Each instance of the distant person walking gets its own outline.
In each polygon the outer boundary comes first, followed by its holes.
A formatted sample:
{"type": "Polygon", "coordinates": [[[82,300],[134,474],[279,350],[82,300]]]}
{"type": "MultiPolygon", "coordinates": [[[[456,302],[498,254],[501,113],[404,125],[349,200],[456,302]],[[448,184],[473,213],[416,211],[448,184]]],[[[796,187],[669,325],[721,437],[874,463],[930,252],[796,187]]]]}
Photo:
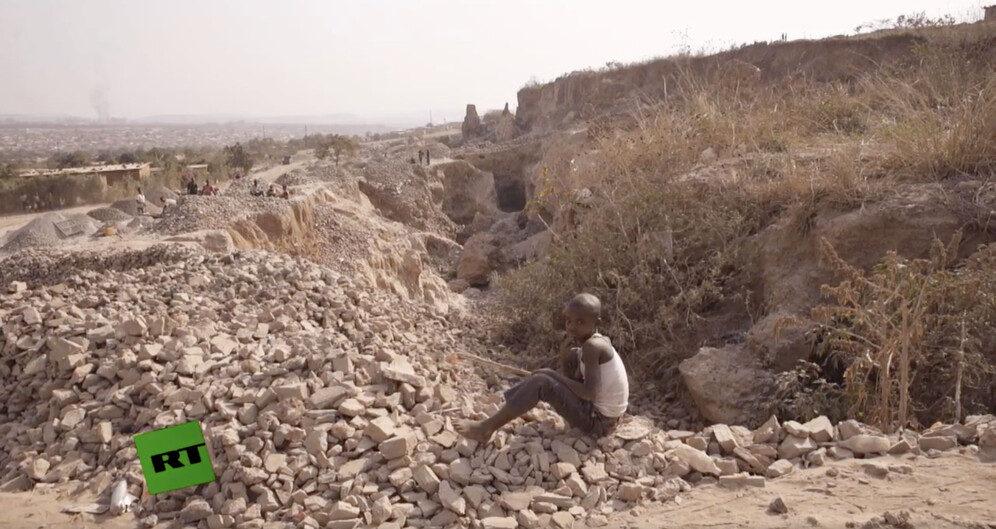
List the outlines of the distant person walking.
{"type": "Polygon", "coordinates": [[[430,158],[430,154],[428,149],[425,150],[425,154],[426,166],[427,166],[431,165],[430,158]]]}
{"type": "Polygon", "coordinates": [[[418,154],[419,163],[420,165],[423,163],[424,155],[423,151],[419,149],[418,154]]]}
{"type": "Polygon", "coordinates": [[[198,187],[195,180],[192,178],[187,181],[187,195],[198,195],[198,187]]]}
{"type": "Polygon", "coordinates": [[[145,214],[146,199],[140,187],[137,189],[136,202],[138,215],[141,216],[145,214]]]}

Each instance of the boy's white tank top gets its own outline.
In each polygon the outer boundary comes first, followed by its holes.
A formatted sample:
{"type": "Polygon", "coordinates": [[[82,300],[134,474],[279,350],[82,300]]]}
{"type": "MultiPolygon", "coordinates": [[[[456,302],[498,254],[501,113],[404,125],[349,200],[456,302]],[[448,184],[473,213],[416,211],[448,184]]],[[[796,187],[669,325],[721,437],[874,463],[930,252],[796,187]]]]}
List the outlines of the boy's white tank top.
{"type": "MultiPolygon", "coordinates": [[[[595,407],[603,416],[613,418],[621,417],[625,412],[628,406],[628,378],[624,364],[608,338],[596,332],[592,337],[600,337],[609,342],[613,355],[610,361],[599,365],[601,372],[600,389],[593,402],[595,407]]],[[[584,375],[585,367],[581,357],[581,348],[577,348],[577,352],[582,375],[584,375]]]]}

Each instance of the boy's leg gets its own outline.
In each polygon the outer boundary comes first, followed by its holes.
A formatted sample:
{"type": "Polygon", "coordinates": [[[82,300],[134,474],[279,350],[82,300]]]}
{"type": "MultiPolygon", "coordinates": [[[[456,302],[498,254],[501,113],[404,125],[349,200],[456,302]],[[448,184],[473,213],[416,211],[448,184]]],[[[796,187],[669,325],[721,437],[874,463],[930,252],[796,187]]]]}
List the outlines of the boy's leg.
{"type": "Polygon", "coordinates": [[[541,401],[548,403],[573,426],[588,432],[594,427],[590,406],[577,396],[568,388],[551,377],[541,374],[533,374],[505,392],[506,403],[496,414],[481,422],[463,424],[460,430],[467,437],[479,441],[486,442],[498,429],[532,409],[541,401]]]}

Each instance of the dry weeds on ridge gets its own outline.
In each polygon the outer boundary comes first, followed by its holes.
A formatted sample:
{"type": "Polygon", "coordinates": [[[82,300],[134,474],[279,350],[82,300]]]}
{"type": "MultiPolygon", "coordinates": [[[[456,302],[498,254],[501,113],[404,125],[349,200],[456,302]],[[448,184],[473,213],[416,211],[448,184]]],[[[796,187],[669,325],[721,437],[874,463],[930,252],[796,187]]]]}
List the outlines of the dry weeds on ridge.
{"type": "MultiPolygon", "coordinates": [[[[579,229],[556,235],[550,257],[511,274],[501,282],[509,313],[522,315],[509,323],[509,337],[552,336],[553,317],[569,293],[587,288],[605,300],[605,331],[628,353],[632,371],[660,379],[682,359],[694,354],[705,314],[721,305],[738,304],[750,318],[764,310],[741,279],[743,242],[788,213],[805,234],[809,221],[820,207],[852,208],[890,196],[900,187],[969,177],[984,180],[996,173],[996,77],[992,38],[970,33],[964,38],[944,34],[918,47],[913,63],[900,69],[865,72],[852,82],[828,84],[797,78],[772,86],[726,85],[688,73],[667,100],[635,112],[629,129],[598,131],[597,146],[588,164],[567,162],[549,167],[534,205],[554,212],[579,186],[591,189],[598,207],[579,212],[579,229]],[[721,163],[708,163],[707,150],[717,154],[721,163]],[[646,244],[664,238],[671,244],[646,244]]],[[[983,355],[976,343],[993,343],[987,331],[995,289],[984,276],[992,251],[987,249],[956,270],[950,260],[906,263],[891,255],[871,277],[827,289],[832,304],[822,310],[829,333],[839,338],[826,350],[848,375],[841,385],[822,383],[846,397],[844,410],[889,428],[925,419],[964,417],[971,403],[992,406],[995,358],[983,355]],[[895,291],[918,286],[925,290],[896,299],[895,291]],[[890,359],[899,343],[906,354],[898,363],[890,359]],[[834,317],[845,313],[862,316],[858,322],[834,317]],[[936,315],[912,322],[928,308],[936,315]]],[[[809,383],[809,400],[788,413],[811,416],[815,402],[835,400],[809,383]]],[[[556,346],[551,340],[529,344],[538,352],[556,346]]]]}

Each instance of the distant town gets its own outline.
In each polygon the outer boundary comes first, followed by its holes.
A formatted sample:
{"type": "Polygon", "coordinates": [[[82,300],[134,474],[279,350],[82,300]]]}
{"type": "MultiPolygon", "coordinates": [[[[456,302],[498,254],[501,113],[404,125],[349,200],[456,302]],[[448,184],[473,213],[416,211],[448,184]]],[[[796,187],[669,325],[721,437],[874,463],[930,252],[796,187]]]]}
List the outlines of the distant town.
{"type": "Polygon", "coordinates": [[[372,131],[387,131],[386,127],[375,127],[359,125],[268,125],[238,123],[224,124],[187,125],[91,124],[68,125],[53,124],[0,123],[0,154],[12,155],[24,161],[40,160],[60,152],[81,151],[94,153],[104,151],[146,149],[152,148],[219,147],[237,142],[244,142],[254,138],[270,138],[281,141],[316,133],[364,134],[372,131]]]}

